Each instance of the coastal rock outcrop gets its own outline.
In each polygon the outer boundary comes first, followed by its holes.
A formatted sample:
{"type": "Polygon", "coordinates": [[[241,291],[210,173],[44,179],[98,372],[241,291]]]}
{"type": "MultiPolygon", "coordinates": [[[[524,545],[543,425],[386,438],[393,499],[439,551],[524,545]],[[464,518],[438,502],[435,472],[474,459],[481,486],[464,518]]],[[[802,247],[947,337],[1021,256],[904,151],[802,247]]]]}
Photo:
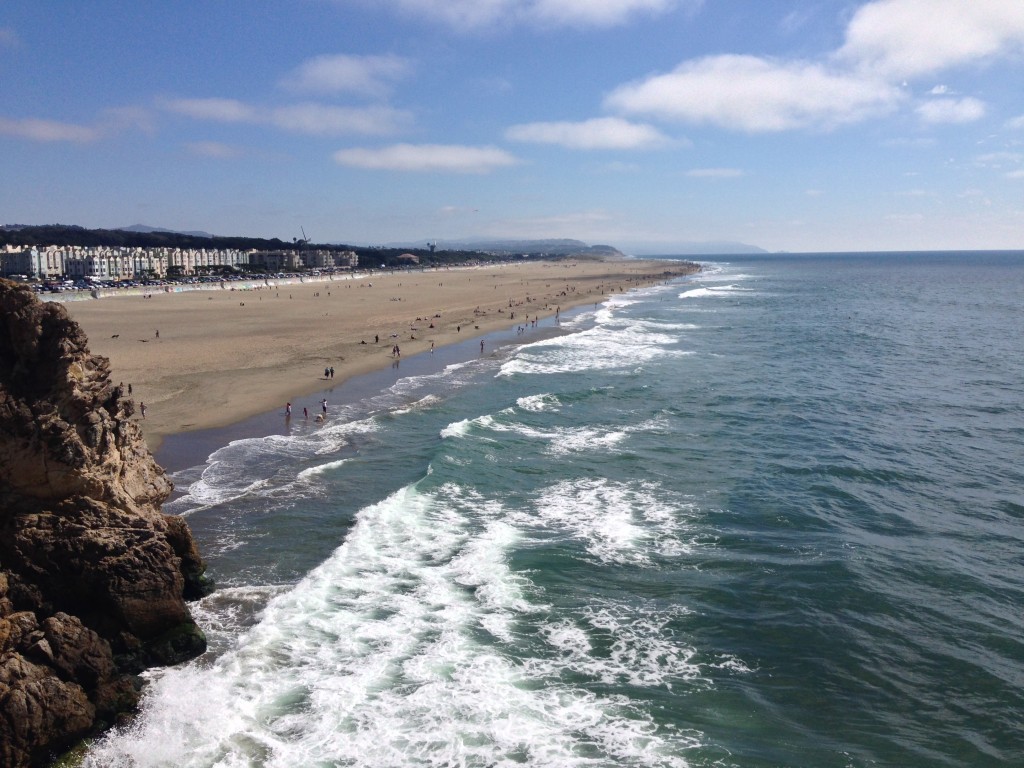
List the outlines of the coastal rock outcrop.
{"type": "Polygon", "coordinates": [[[134,707],[139,695],[134,674],[149,666],[172,664],[203,653],[206,642],[184,602],[208,592],[203,563],[184,520],[159,511],[173,486],[151,455],[133,416],[135,403],[110,381],[109,361],[89,353],[86,337],[61,304],[40,302],[29,289],[0,279],[0,767],[32,766],[134,707]]]}

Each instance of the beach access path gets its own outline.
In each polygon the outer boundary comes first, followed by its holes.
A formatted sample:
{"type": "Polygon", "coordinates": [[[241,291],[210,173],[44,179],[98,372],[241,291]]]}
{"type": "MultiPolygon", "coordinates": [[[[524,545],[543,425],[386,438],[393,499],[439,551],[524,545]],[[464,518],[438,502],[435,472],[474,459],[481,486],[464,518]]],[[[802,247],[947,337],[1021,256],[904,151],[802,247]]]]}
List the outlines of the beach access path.
{"type": "Polygon", "coordinates": [[[209,290],[169,293],[155,287],[151,293],[68,302],[66,308],[87,334],[91,351],[110,359],[113,382],[131,386],[138,417],[151,450],[155,452],[166,435],[227,426],[296,401],[349,378],[392,365],[396,344],[403,358],[498,330],[552,318],[557,312],[695,271],[694,265],[681,262],[625,259],[581,260],[503,263],[473,267],[434,267],[388,272],[358,273],[302,283],[266,285],[240,290],[231,283],[213,284],[209,290]],[[146,403],[145,420],[137,406],[146,403]],[[333,379],[324,372],[334,368],[333,379]]]}

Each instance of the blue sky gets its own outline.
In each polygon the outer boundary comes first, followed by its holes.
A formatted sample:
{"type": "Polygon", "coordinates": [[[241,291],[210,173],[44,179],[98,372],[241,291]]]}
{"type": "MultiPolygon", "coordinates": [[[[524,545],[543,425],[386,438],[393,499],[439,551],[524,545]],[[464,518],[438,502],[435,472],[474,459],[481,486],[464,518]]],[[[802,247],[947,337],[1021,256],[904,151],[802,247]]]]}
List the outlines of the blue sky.
{"type": "Polygon", "coordinates": [[[637,253],[668,253],[681,243],[730,239],[788,251],[1024,248],[1024,0],[188,0],[162,1],[6,0],[0,9],[0,223],[71,223],[104,228],[143,223],[167,228],[292,239],[305,231],[313,241],[362,244],[475,237],[572,237],[637,253]]]}

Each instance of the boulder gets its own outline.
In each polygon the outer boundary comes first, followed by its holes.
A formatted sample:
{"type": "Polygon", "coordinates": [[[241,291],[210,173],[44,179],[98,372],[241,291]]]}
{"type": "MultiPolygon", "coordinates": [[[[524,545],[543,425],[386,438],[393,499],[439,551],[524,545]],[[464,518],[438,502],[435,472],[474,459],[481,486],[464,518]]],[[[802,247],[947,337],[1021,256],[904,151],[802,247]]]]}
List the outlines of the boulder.
{"type": "Polygon", "coordinates": [[[134,402],[110,381],[108,360],[89,353],[86,337],[61,304],[40,302],[29,289],[0,279],[0,767],[34,765],[136,705],[139,693],[134,675],[149,666],[173,664],[203,653],[206,640],[192,619],[185,601],[209,592],[201,558],[185,521],[160,510],[173,486],[148,449],[134,415],[134,402]]]}

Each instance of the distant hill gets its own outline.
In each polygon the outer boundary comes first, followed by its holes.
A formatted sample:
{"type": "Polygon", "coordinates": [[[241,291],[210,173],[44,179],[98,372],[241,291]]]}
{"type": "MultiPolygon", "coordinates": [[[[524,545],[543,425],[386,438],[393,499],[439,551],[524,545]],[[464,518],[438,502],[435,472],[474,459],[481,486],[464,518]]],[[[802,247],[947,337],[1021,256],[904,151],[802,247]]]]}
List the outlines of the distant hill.
{"type": "Polygon", "coordinates": [[[129,226],[116,228],[120,231],[143,233],[153,233],[176,234],[205,238],[212,238],[216,236],[204,231],[180,231],[154,227],[141,224],[136,224],[129,226]]]}
{"type": "Polygon", "coordinates": [[[709,255],[750,254],[766,254],[770,252],[755,245],[732,241],[704,241],[700,242],[686,241],[685,242],[673,243],[662,245],[649,245],[635,249],[641,253],[651,255],[709,255]]]}
{"type": "MultiPolygon", "coordinates": [[[[542,255],[555,256],[619,256],[623,255],[618,249],[608,245],[590,245],[577,239],[532,239],[528,240],[506,239],[461,239],[459,240],[439,241],[435,246],[449,250],[460,250],[509,255],[528,254],[532,256],[542,255]]],[[[425,241],[405,245],[419,248],[428,247],[432,243],[425,241]]],[[[399,243],[391,247],[402,247],[399,243]]]]}
{"type": "Polygon", "coordinates": [[[151,228],[151,231],[138,231],[126,229],[89,229],[75,225],[52,224],[27,226],[21,225],[0,227],[0,245],[31,246],[62,245],[122,247],[166,247],[220,249],[261,249],[270,250],[294,247],[292,243],[287,243],[279,239],[271,239],[240,237],[201,236],[151,228]]]}

